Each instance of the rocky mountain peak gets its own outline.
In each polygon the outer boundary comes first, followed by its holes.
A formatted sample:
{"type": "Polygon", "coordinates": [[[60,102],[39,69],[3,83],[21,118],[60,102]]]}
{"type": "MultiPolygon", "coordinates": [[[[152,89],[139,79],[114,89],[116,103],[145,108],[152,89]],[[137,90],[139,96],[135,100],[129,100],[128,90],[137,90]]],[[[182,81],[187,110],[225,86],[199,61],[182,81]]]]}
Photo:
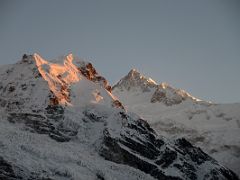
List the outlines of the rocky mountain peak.
{"type": "Polygon", "coordinates": [[[136,95],[141,95],[142,96],[141,92],[149,92],[148,94],[148,98],[149,102],[154,103],[158,103],[156,102],[162,103],[168,106],[179,104],[184,101],[188,99],[194,101],[200,101],[200,100],[194,97],[185,91],[180,89],[175,88],[169,85],[168,83],[164,82],[160,83],[159,85],[153,80],[144,76],[139,72],[135,69],[133,69],[115,85],[113,87],[114,93],[121,99],[125,99],[120,97],[124,94],[124,90],[126,94],[129,90],[135,91],[136,95]],[[140,89],[140,91],[138,90],[136,89],[140,89]],[[151,94],[150,96],[149,93],[151,94]]]}
{"type": "Polygon", "coordinates": [[[157,83],[153,80],[150,78],[148,78],[141,74],[138,70],[134,69],[131,69],[129,73],[127,74],[126,79],[128,79],[133,81],[134,80],[139,81],[139,79],[142,83],[146,83],[150,85],[157,85],[157,83]]]}
{"type": "Polygon", "coordinates": [[[91,63],[83,60],[71,54],[52,60],[46,60],[36,53],[32,55],[28,55],[24,54],[21,60],[15,64],[4,66],[0,68],[0,92],[1,94],[0,103],[3,108],[11,109],[40,109],[49,105],[80,106],[93,103],[106,103],[115,106],[122,107],[120,102],[111,94],[111,87],[106,79],[98,73],[91,63]],[[84,92],[85,96],[79,96],[79,92],[84,92]]]}
{"type": "Polygon", "coordinates": [[[144,92],[149,92],[151,88],[157,87],[157,86],[156,82],[151,79],[152,78],[147,78],[136,70],[137,69],[131,69],[129,73],[124,77],[115,85],[114,84],[113,89],[116,88],[123,90],[128,90],[128,91],[132,89],[139,88],[144,92]]]}
{"type": "Polygon", "coordinates": [[[134,78],[132,79],[139,78],[141,77],[141,75],[137,70],[133,68],[134,69],[131,69],[127,75],[129,78],[134,78]]]}

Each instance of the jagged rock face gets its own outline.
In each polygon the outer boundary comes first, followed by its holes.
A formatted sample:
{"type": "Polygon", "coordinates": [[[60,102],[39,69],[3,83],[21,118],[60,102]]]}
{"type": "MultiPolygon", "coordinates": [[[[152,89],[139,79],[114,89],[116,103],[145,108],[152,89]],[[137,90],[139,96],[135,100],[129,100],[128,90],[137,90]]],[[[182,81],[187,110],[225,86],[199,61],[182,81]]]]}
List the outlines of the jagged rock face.
{"type": "Polygon", "coordinates": [[[9,178],[16,179],[17,177],[15,175],[11,165],[7,162],[1,157],[0,158],[0,179],[11,179],[9,178]]]}
{"type": "Polygon", "coordinates": [[[79,127],[79,125],[70,120],[68,124],[65,123],[64,110],[64,108],[60,106],[56,106],[50,105],[52,106],[49,106],[45,109],[44,114],[32,113],[9,113],[7,119],[10,123],[17,124],[22,124],[24,125],[24,129],[29,132],[48,135],[49,137],[59,142],[67,142],[69,141],[77,135],[79,127]]]}
{"type": "Polygon", "coordinates": [[[185,139],[178,139],[172,142],[171,143],[164,138],[157,137],[155,133],[145,121],[141,119],[131,119],[131,117],[124,112],[120,112],[117,117],[124,122],[123,127],[118,134],[110,129],[105,128],[103,133],[104,135],[103,143],[100,149],[100,154],[108,160],[134,167],[141,170],[157,179],[175,180],[176,179],[189,179],[193,180],[198,179],[209,179],[213,178],[218,179],[233,179],[238,178],[233,172],[219,165],[216,160],[215,160],[209,156],[200,149],[193,146],[185,139]],[[207,166],[208,170],[205,171],[207,166]]]}
{"type": "Polygon", "coordinates": [[[110,92],[111,92],[111,87],[106,79],[98,74],[96,70],[92,65],[92,64],[88,62],[89,63],[80,64],[82,65],[78,67],[80,72],[88,79],[94,82],[99,84],[103,87],[110,92]]]}
{"type": "Polygon", "coordinates": [[[151,102],[154,103],[159,102],[164,104],[168,106],[170,106],[174,105],[179,104],[187,99],[193,100],[194,102],[194,98],[189,95],[188,93],[183,90],[177,89],[172,88],[172,87],[165,83],[161,83],[157,88],[153,94],[151,98],[151,102]]]}
{"type": "MultiPolygon", "coordinates": [[[[196,147],[192,146],[189,142],[184,139],[178,139],[172,142],[169,141],[163,137],[157,137],[156,134],[144,120],[132,118],[130,115],[123,111],[114,111],[107,115],[106,112],[101,112],[96,109],[90,108],[83,111],[83,115],[80,120],[84,122],[78,130],[85,142],[78,141],[73,145],[78,147],[74,151],[69,146],[74,142],[74,139],[68,140],[71,144],[66,144],[66,149],[63,148],[64,144],[60,146],[62,149],[55,152],[56,156],[49,156],[48,158],[51,164],[56,161],[59,151],[70,149],[65,156],[66,160],[72,164],[70,167],[75,169],[77,167],[87,167],[82,173],[91,169],[91,175],[89,179],[107,179],[111,173],[111,169],[117,169],[118,164],[126,165],[132,167],[148,174],[157,179],[175,180],[196,179],[226,179],[237,180],[238,178],[233,172],[221,166],[213,159],[196,147]],[[93,165],[87,164],[86,160],[77,158],[73,160],[68,160],[69,156],[73,156],[83,146],[87,146],[88,152],[93,150],[89,148],[95,147],[100,156],[104,157],[107,161],[101,160],[99,161],[105,165],[97,170],[93,165]],[[108,162],[116,162],[116,164],[109,167],[108,162]],[[97,130],[100,134],[91,134],[97,130]],[[92,139],[92,135],[97,136],[92,139]],[[108,171],[103,170],[108,169],[108,171]]],[[[45,169],[39,172],[17,165],[20,163],[9,162],[3,159],[0,159],[1,164],[0,169],[0,177],[4,177],[6,180],[15,179],[48,179],[57,179],[62,178],[69,179],[81,179],[81,175],[77,178],[70,172],[63,169],[58,169],[59,164],[55,164],[56,168],[45,169]]],[[[42,156],[47,156],[43,153],[39,158],[37,153],[42,153],[43,149],[33,149],[27,146],[23,142],[19,153],[23,153],[30,152],[29,156],[33,156],[38,159],[42,165],[42,156]]],[[[130,179],[151,179],[151,178],[130,169],[130,174],[125,170],[123,177],[130,179]],[[131,172],[133,174],[139,173],[137,177],[131,176],[131,172]]],[[[45,135],[39,129],[34,132],[40,136],[45,135]]],[[[58,143],[66,143],[66,141],[59,141],[58,139],[52,138],[58,143]]],[[[18,120],[18,117],[13,115],[12,118],[18,120]]],[[[87,158],[98,158],[92,155],[87,158]]],[[[25,120],[27,126],[29,119],[25,120]]],[[[45,166],[50,166],[47,161],[45,166]]],[[[75,136],[75,140],[81,137],[75,136]]],[[[122,179],[115,176],[116,179],[122,179]]],[[[63,160],[59,159],[58,163],[63,160]]],[[[65,163],[64,167],[68,167],[65,163]]],[[[55,145],[52,142],[51,146],[55,145]]]]}
{"type": "MultiPolygon", "coordinates": [[[[48,62],[39,56],[40,55],[35,54],[34,57],[39,71],[43,78],[47,81],[50,88],[53,93],[60,104],[65,104],[70,105],[72,104],[71,99],[71,94],[74,88],[69,87],[75,84],[79,84],[84,81],[84,77],[89,80],[95,84],[98,84],[110,92],[111,88],[105,78],[99,75],[91,63],[83,61],[79,58],[75,57],[71,54],[61,59],[63,64],[59,63],[52,63],[48,62]]],[[[100,101],[103,99],[101,95],[100,91],[93,93],[96,101],[100,101]]],[[[86,83],[89,81],[85,81],[86,83]]],[[[106,92],[103,93],[106,94],[106,92]]]]}
{"type": "Polygon", "coordinates": [[[142,120],[138,115],[126,112],[119,101],[112,96],[110,92],[102,88],[99,81],[95,81],[93,67],[89,66],[79,74],[79,67],[84,67],[80,61],[73,63],[71,56],[67,56],[63,64],[50,63],[35,55],[30,57],[25,55],[21,62],[11,66],[4,67],[0,70],[2,87],[0,94],[2,99],[6,101],[0,110],[0,178],[8,180],[23,179],[43,180],[72,179],[80,180],[91,179],[128,179],[132,180],[159,179],[239,179],[234,173],[220,165],[216,161],[184,139],[170,141],[162,136],[157,136],[146,121],[142,120]],[[67,89],[69,100],[61,93],[67,89]],[[62,85],[67,85],[66,89],[62,91],[62,85]],[[12,105],[14,100],[21,103],[12,105]],[[9,69],[13,72],[9,76],[5,74],[11,73],[9,69]],[[55,96],[56,100],[51,101],[55,96]]]}

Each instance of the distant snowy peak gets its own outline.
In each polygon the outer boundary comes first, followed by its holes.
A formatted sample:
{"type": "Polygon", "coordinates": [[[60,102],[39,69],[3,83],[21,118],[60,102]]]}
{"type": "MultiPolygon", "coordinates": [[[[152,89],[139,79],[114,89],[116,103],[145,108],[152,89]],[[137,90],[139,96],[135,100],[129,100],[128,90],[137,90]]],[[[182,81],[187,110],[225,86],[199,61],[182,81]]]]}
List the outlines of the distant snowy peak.
{"type": "Polygon", "coordinates": [[[106,79],[97,73],[97,72],[91,63],[82,60],[70,54],[51,61],[47,61],[37,54],[32,55],[24,55],[21,60],[15,64],[4,66],[0,68],[0,92],[2,96],[0,99],[0,103],[4,108],[9,109],[13,108],[14,109],[40,109],[52,105],[83,106],[94,103],[112,106],[122,107],[120,102],[111,94],[111,87],[106,79]]]}
{"type": "Polygon", "coordinates": [[[153,80],[151,78],[147,78],[140,73],[135,69],[132,69],[127,75],[120,80],[117,84],[113,86],[113,89],[119,89],[123,91],[125,90],[129,90],[128,91],[132,89],[139,88],[144,92],[146,92],[150,91],[151,88],[155,88],[157,87],[157,83],[153,80]]]}
{"type": "Polygon", "coordinates": [[[135,69],[131,69],[127,76],[130,78],[128,79],[141,79],[143,83],[145,81],[150,84],[155,84],[156,86],[156,82],[150,78],[147,78],[144,76],[139,72],[135,69]]]}
{"type": "MultiPolygon", "coordinates": [[[[202,101],[199,99],[194,97],[185,91],[180,89],[172,88],[169,84],[164,82],[159,84],[159,85],[153,80],[144,76],[136,70],[132,69],[127,75],[120,80],[117,84],[113,86],[113,93],[121,99],[122,94],[131,92],[132,94],[136,93],[135,94],[140,96],[144,96],[143,92],[147,96],[151,96],[148,98],[149,102],[154,103],[159,102],[169,106],[176,104],[178,104],[186,100],[196,101],[202,101]]],[[[146,98],[143,99],[146,100],[146,98]]]]}

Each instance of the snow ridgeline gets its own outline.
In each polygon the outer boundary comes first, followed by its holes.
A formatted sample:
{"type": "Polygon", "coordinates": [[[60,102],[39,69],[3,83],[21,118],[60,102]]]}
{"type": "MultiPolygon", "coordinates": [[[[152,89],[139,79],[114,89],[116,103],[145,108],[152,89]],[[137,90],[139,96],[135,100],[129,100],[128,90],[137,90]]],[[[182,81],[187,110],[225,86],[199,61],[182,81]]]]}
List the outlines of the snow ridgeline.
{"type": "Polygon", "coordinates": [[[97,179],[101,180],[124,179],[165,179],[169,180],[182,179],[239,179],[232,171],[222,166],[215,160],[209,156],[200,149],[193,146],[183,138],[171,140],[156,134],[150,126],[136,114],[126,112],[119,101],[111,94],[111,89],[104,78],[100,76],[92,66],[70,55],[59,59],[53,62],[49,62],[36,55],[25,56],[19,63],[0,67],[0,108],[0,178],[8,180],[27,179],[45,179],[52,180],[63,179],[90,180],[97,179]]]}
{"type": "MultiPolygon", "coordinates": [[[[145,93],[152,96],[150,97],[151,103],[154,103],[159,102],[164,104],[167,106],[171,106],[177,104],[179,104],[184,101],[188,100],[199,101],[203,101],[191,95],[185,91],[180,89],[176,89],[170,86],[169,84],[165,83],[158,84],[153,80],[144,76],[135,69],[133,69],[115,85],[113,87],[114,90],[117,95],[121,96],[122,93],[128,94],[132,93],[137,95],[138,94],[145,93]]],[[[132,98],[130,97],[130,99],[134,99],[132,98]]]]}

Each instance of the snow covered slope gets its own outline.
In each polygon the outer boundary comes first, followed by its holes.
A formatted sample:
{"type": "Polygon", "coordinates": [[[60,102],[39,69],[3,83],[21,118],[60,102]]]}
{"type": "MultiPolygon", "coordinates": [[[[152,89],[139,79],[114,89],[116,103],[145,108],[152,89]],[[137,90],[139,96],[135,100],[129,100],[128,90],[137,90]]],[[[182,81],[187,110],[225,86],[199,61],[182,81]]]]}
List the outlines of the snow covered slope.
{"type": "Polygon", "coordinates": [[[153,129],[157,131],[160,134],[169,137],[173,137],[177,138],[181,137],[185,138],[195,145],[200,147],[223,164],[233,170],[240,175],[240,103],[232,104],[215,104],[200,100],[190,95],[186,91],[174,88],[165,83],[158,85],[152,80],[145,77],[135,70],[131,70],[128,74],[117,83],[113,88],[113,94],[117,96],[123,104],[127,110],[137,113],[144,119],[146,119],[153,129]]]}
{"type": "Polygon", "coordinates": [[[111,88],[105,78],[99,75],[92,65],[77,58],[72,55],[62,57],[50,62],[35,54],[30,56],[24,55],[22,60],[15,64],[0,67],[0,179],[9,180],[25,179],[48,180],[97,180],[128,179],[132,180],[159,179],[167,180],[186,179],[239,179],[232,171],[222,166],[215,160],[209,156],[200,149],[193,146],[183,138],[172,140],[167,139],[163,136],[157,135],[144,120],[134,113],[127,113],[122,105],[111,93],[111,88]]]}

